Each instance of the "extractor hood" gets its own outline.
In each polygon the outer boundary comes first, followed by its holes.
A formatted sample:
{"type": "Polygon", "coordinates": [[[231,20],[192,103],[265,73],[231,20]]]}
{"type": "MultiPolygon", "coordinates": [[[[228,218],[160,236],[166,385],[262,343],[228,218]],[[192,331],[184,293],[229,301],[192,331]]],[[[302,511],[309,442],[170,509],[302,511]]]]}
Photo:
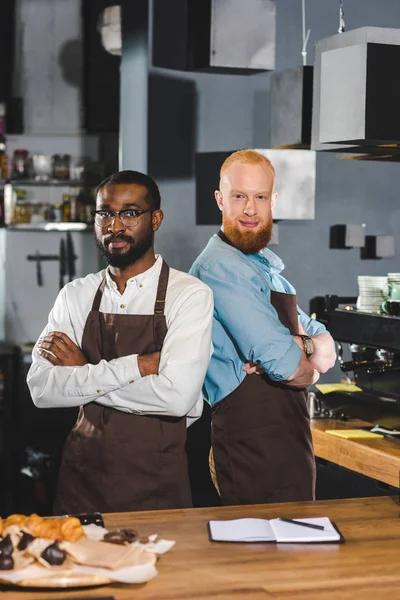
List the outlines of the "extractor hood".
{"type": "Polygon", "coordinates": [[[400,156],[400,121],[399,117],[400,95],[400,77],[395,66],[400,64],[400,29],[365,27],[343,33],[321,40],[317,43],[315,53],[312,134],[311,149],[321,151],[349,152],[356,158],[390,160],[398,160],[400,156]]]}

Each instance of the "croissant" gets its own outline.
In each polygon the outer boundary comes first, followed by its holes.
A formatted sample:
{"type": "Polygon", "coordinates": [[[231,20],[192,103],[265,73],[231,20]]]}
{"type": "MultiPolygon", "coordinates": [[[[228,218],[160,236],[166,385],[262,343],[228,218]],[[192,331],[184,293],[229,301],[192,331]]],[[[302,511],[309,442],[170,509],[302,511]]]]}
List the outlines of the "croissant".
{"type": "Polygon", "coordinates": [[[59,519],[49,519],[45,520],[36,514],[31,514],[25,525],[32,535],[37,537],[55,540],[75,542],[85,535],[81,524],[78,518],[74,517],[67,517],[59,519]]]}
{"type": "Polygon", "coordinates": [[[24,526],[26,522],[29,518],[24,515],[20,514],[12,514],[6,518],[4,525],[4,529],[5,528],[9,526],[12,525],[24,526]]]}

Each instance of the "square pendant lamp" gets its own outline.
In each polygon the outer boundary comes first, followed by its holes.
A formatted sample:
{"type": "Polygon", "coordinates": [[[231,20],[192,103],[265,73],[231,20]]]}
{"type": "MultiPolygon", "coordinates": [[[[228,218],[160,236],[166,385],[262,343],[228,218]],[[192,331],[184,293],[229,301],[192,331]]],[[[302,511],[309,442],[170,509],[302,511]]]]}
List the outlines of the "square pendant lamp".
{"type": "Polygon", "coordinates": [[[310,148],[311,140],[312,107],[313,95],[313,66],[300,66],[298,67],[270,73],[270,143],[272,148],[310,148]]]}
{"type": "Polygon", "coordinates": [[[275,0],[153,0],[153,66],[188,71],[202,71],[239,74],[247,74],[274,69],[275,62],[276,9],[275,0]]]}
{"type": "Polygon", "coordinates": [[[400,29],[365,27],[329,37],[319,41],[316,46],[315,57],[311,149],[321,151],[348,152],[354,154],[361,154],[360,158],[396,160],[400,153],[398,146],[400,142],[400,120],[399,116],[400,96],[400,71],[395,66],[400,64],[400,29]]]}

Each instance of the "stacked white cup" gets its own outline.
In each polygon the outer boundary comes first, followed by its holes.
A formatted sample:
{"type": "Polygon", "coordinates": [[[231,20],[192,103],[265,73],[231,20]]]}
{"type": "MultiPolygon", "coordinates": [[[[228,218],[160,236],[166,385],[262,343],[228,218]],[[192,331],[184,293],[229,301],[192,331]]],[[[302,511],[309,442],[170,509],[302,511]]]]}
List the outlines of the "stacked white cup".
{"type": "Polygon", "coordinates": [[[359,295],[358,297],[356,306],[359,311],[372,313],[373,312],[380,312],[384,296],[388,290],[388,276],[358,276],[359,295]]]}

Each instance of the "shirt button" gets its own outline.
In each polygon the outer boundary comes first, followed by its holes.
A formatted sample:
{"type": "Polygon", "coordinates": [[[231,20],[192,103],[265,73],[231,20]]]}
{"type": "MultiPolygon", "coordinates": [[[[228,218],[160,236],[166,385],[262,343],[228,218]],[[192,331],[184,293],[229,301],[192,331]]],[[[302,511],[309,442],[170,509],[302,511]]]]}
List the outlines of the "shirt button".
{"type": "Polygon", "coordinates": [[[143,286],[143,284],[139,284],[139,287],[142,288],[143,286]]]}
{"type": "Polygon", "coordinates": [[[97,389],[97,393],[101,393],[102,390],[101,389],[97,389]]]}
{"type": "Polygon", "coordinates": [[[263,259],[263,263],[267,263],[268,261],[265,259],[263,259]]]}
{"type": "Polygon", "coordinates": [[[122,309],[126,308],[125,307],[125,304],[121,304],[120,307],[122,309]]]}
{"type": "Polygon", "coordinates": [[[129,385],[130,384],[134,383],[134,380],[130,380],[132,381],[129,381],[129,385]]]}

